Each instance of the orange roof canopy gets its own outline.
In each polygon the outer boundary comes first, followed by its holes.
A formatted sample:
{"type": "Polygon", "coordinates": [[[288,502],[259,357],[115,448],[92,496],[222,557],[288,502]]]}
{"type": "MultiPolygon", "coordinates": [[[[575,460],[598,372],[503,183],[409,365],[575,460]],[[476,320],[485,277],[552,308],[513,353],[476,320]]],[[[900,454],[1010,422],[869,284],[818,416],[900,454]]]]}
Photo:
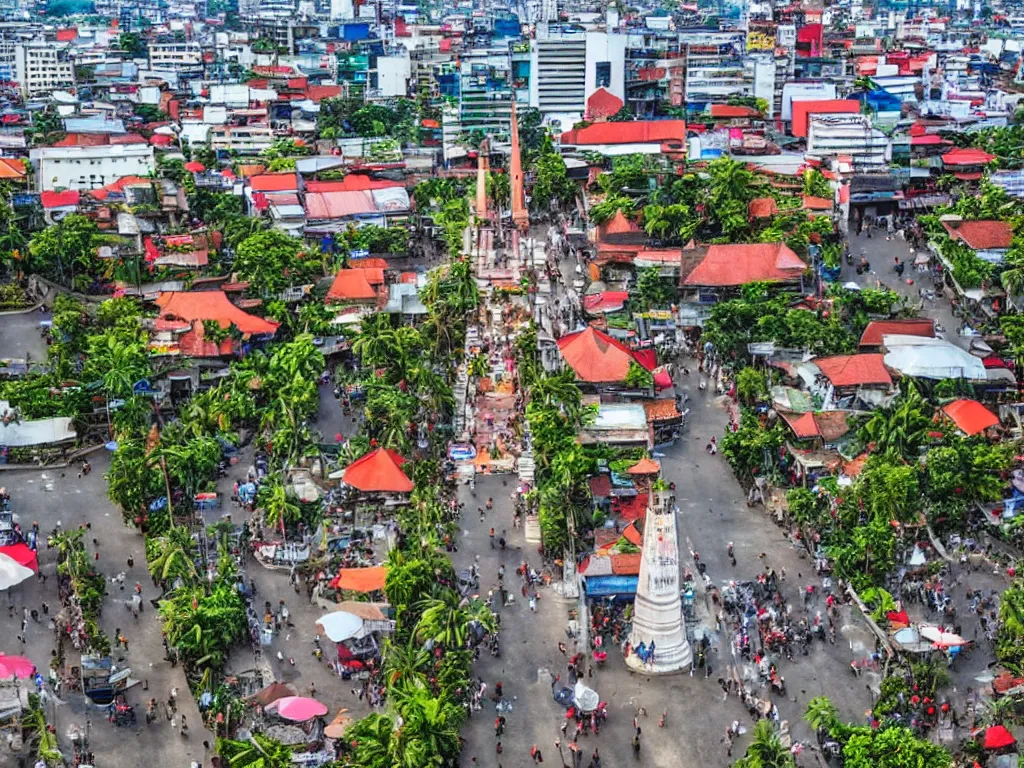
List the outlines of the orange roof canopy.
{"type": "Polygon", "coordinates": [[[173,315],[187,321],[206,320],[216,320],[223,329],[233,325],[244,334],[274,334],[279,324],[247,313],[230,302],[223,291],[191,291],[189,292],[162,292],[154,302],[162,309],[161,316],[173,315]]]}
{"type": "Polygon", "coordinates": [[[346,484],[366,492],[380,492],[403,493],[411,492],[414,487],[412,480],[400,468],[407,460],[389,449],[378,448],[360,458],[347,467],[342,478],[346,484]]]}
{"type": "Polygon", "coordinates": [[[632,466],[627,470],[627,474],[634,475],[641,475],[656,474],[660,473],[660,468],[658,464],[650,458],[645,457],[632,466]]]}
{"type": "Polygon", "coordinates": [[[966,399],[962,399],[951,402],[942,408],[943,413],[953,421],[957,428],[969,436],[979,434],[992,427],[996,426],[1000,423],[998,417],[980,403],[974,400],[966,399]]]}
{"type": "Polygon", "coordinates": [[[340,568],[335,578],[330,582],[330,586],[335,589],[366,593],[384,590],[387,571],[387,566],[380,565],[360,568],[340,568]]]}
{"type": "Polygon", "coordinates": [[[575,373],[579,380],[594,383],[611,383],[624,381],[629,371],[630,364],[635,362],[650,371],[651,366],[644,365],[630,349],[612,337],[592,327],[589,327],[582,331],[564,336],[558,340],[558,347],[563,357],[575,373]]]}

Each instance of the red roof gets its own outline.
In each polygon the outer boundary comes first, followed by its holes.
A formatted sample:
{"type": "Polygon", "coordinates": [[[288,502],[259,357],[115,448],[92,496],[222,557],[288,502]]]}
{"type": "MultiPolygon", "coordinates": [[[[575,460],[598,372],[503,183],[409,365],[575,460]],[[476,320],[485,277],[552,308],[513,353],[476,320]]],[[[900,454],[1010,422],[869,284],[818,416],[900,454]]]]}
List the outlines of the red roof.
{"type": "Polygon", "coordinates": [[[627,469],[627,474],[634,475],[639,475],[660,474],[661,468],[654,460],[648,457],[644,457],[635,464],[627,469]]]}
{"type": "Polygon", "coordinates": [[[593,120],[597,119],[610,117],[618,113],[624,107],[624,102],[619,98],[603,87],[599,87],[594,92],[587,100],[586,111],[587,119],[593,120]]]}
{"type": "Polygon", "coordinates": [[[836,387],[847,387],[863,385],[881,384],[892,385],[891,377],[883,362],[884,355],[880,354],[857,354],[814,359],[813,362],[831,382],[836,387]]]}
{"type": "Polygon", "coordinates": [[[683,285],[696,286],[737,286],[756,281],[796,281],[808,267],[785,243],[781,243],[712,245],[704,258],[683,281],[683,285]]]}
{"type": "Polygon", "coordinates": [[[334,589],[366,593],[382,591],[386,583],[387,565],[365,567],[341,568],[329,585],[334,589]]]}
{"type": "Polygon", "coordinates": [[[109,144],[110,136],[105,134],[84,134],[70,133],[65,135],[62,139],[49,145],[53,147],[98,146],[103,146],[109,144]]]}
{"type": "Polygon", "coordinates": [[[150,144],[157,146],[170,146],[173,140],[171,136],[160,134],[153,134],[149,140],[150,144]]]}
{"type": "Polygon", "coordinates": [[[616,575],[639,575],[642,553],[626,553],[624,554],[612,554],[610,557],[612,573],[616,575]]]}
{"type": "Polygon", "coordinates": [[[0,158],[0,179],[13,179],[20,180],[25,178],[26,174],[26,170],[24,161],[12,158],[0,158]]]}
{"type": "Polygon", "coordinates": [[[326,296],[328,302],[333,301],[376,300],[377,294],[369,278],[375,277],[375,272],[382,272],[382,270],[355,268],[339,270],[326,296]]]}
{"type": "Polygon", "coordinates": [[[842,99],[831,99],[827,100],[792,100],[792,114],[791,133],[797,137],[807,137],[809,116],[813,114],[855,114],[860,112],[860,102],[856,100],[842,99]]]}
{"type": "Polygon", "coordinates": [[[757,108],[742,106],[736,106],[725,104],[712,104],[710,111],[711,118],[718,119],[756,117],[762,117],[761,113],[757,108]]]}
{"type": "Polygon", "coordinates": [[[305,97],[315,102],[325,99],[338,97],[341,93],[341,87],[337,85],[309,85],[305,90],[305,97]]]}
{"type": "Polygon", "coordinates": [[[961,240],[969,247],[975,250],[1006,249],[1012,244],[1013,236],[1013,230],[1009,222],[1001,220],[976,220],[954,221],[944,220],[942,223],[952,240],[961,240]]]}
{"type": "Polygon", "coordinates": [[[994,725],[988,727],[985,731],[983,739],[983,745],[985,749],[993,750],[1006,748],[1015,744],[1016,740],[1006,727],[1002,725],[994,725]]]}
{"type": "Polygon", "coordinates": [[[768,218],[773,216],[778,213],[778,208],[775,199],[771,197],[762,197],[751,200],[748,206],[748,215],[752,218],[768,218]]]}
{"type": "Polygon", "coordinates": [[[360,458],[347,467],[343,476],[343,483],[367,492],[409,493],[415,488],[412,480],[402,471],[401,466],[408,461],[390,449],[378,448],[360,458]]]}
{"type": "Polygon", "coordinates": [[[191,291],[189,292],[162,292],[157,298],[155,303],[161,308],[161,316],[172,316],[191,321],[217,320],[222,328],[227,328],[233,325],[244,334],[272,334],[276,332],[279,323],[248,314],[230,302],[223,291],[191,291]]]}
{"type": "Polygon", "coordinates": [[[934,327],[934,320],[928,319],[905,319],[901,320],[870,321],[865,329],[859,342],[859,346],[880,346],[883,340],[883,336],[895,334],[934,338],[935,334],[934,327]]]}
{"type": "Polygon", "coordinates": [[[364,174],[349,174],[344,179],[331,181],[310,181],[305,184],[306,193],[346,192],[353,191],[363,191],[401,187],[405,186],[400,182],[378,179],[374,179],[364,174]]]}
{"type": "Polygon", "coordinates": [[[598,314],[608,312],[612,312],[622,309],[629,297],[628,291],[606,291],[602,293],[588,295],[584,297],[583,302],[584,309],[591,314],[598,314]]]}
{"type": "Polygon", "coordinates": [[[924,146],[947,145],[952,143],[943,139],[938,134],[926,134],[926,135],[911,136],[911,146],[924,146]]]}
{"type": "Polygon", "coordinates": [[[146,144],[147,142],[145,138],[139,134],[133,133],[128,133],[121,135],[113,135],[109,137],[109,145],[125,145],[146,144]]]}
{"type": "Polygon", "coordinates": [[[78,35],[78,31],[77,27],[69,27],[71,28],[59,29],[56,32],[56,41],[61,42],[71,42],[77,39],[78,35]]]}
{"type": "Polygon", "coordinates": [[[803,199],[802,208],[806,210],[832,210],[833,206],[833,200],[825,198],[807,195],[803,195],[803,199]]]}
{"type": "Polygon", "coordinates": [[[798,439],[816,438],[820,437],[827,441],[835,440],[849,432],[849,428],[846,411],[828,411],[826,412],[809,412],[801,414],[782,414],[783,418],[798,439]]]}
{"type": "Polygon", "coordinates": [[[629,348],[607,334],[592,327],[588,327],[582,331],[561,337],[557,343],[560,351],[567,364],[572,368],[579,380],[592,383],[609,383],[622,382],[628,373],[630,364],[634,362],[650,371],[652,367],[644,364],[629,348]]]}
{"type": "Polygon", "coordinates": [[[231,338],[225,339],[219,343],[205,339],[203,325],[198,323],[195,328],[185,333],[179,338],[178,347],[183,356],[195,358],[207,358],[231,355],[235,344],[231,338]]]}
{"type": "Polygon", "coordinates": [[[981,433],[990,428],[996,426],[1000,423],[998,417],[980,403],[974,400],[966,399],[962,399],[951,402],[942,408],[943,413],[952,420],[959,430],[970,436],[981,433]]]}
{"type": "Polygon", "coordinates": [[[283,173],[281,174],[270,174],[251,176],[248,180],[253,191],[266,192],[277,192],[294,191],[298,189],[298,183],[296,173],[283,173]]]}
{"type": "Polygon", "coordinates": [[[322,192],[310,192],[306,194],[305,207],[307,217],[311,219],[336,219],[377,212],[377,207],[369,189],[360,191],[322,192]]]}
{"type": "Polygon", "coordinates": [[[68,190],[63,192],[58,192],[48,191],[40,193],[40,201],[44,209],[52,209],[64,207],[73,207],[78,205],[80,201],[80,192],[76,190],[68,190]]]}
{"type": "Polygon", "coordinates": [[[639,493],[635,496],[617,497],[613,497],[612,504],[612,512],[622,520],[627,521],[635,521],[644,517],[648,504],[649,493],[639,493]]]}
{"type": "Polygon", "coordinates": [[[682,120],[654,120],[607,123],[598,123],[564,132],[561,137],[562,144],[583,145],[648,143],[660,143],[668,141],[686,142],[686,123],[682,120]]]}
{"type": "Polygon", "coordinates": [[[971,148],[956,148],[942,155],[942,160],[944,165],[952,166],[971,165],[983,165],[988,163],[995,159],[995,156],[987,153],[982,150],[971,148]]]}

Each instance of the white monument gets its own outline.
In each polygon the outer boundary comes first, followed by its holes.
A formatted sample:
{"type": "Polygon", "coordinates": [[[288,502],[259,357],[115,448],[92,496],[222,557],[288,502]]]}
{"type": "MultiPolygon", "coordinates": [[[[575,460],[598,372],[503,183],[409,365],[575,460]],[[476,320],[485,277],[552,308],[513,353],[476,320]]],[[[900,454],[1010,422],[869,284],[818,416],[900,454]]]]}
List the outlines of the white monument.
{"type": "Polygon", "coordinates": [[[681,606],[677,531],[674,512],[668,502],[668,493],[652,492],[644,520],[643,543],[638,585],[634,606],[633,624],[629,640],[632,651],[626,659],[627,665],[636,671],[651,674],[664,674],[688,670],[692,662],[692,653],[686,635],[681,606]],[[636,649],[642,648],[644,655],[653,643],[655,648],[653,658],[643,659],[636,649]]]}

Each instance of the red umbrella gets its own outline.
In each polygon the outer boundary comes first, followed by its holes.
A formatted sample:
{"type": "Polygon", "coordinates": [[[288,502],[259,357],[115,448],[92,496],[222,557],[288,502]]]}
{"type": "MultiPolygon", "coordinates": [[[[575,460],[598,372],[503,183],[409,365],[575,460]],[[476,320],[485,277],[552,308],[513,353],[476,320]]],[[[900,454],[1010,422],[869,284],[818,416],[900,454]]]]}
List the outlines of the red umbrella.
{"type": "Polygon", "coordinates": [[[196,173],[200,173],[206,170],[205,166],[203,164],[196,161],[190,161],[184,165],[184,169],[189,172],[196,173]]]}
{"type": "Polygon", "coordinates": [[[1011,746],[1015,744],[1015,740],[1011,733],[1002,725],[996,725],[988,728],[985,732],[983,742],[984,749],[995,750],[1011,746]]]}
{"type": "Polygon", "coordinates": [[[21,656],[11,656],[0,654],[0,678],[7,679],[14,677],[21,679],[29,678],[35,673],[36,668],[33,662],[28,658],[21,656]]]}

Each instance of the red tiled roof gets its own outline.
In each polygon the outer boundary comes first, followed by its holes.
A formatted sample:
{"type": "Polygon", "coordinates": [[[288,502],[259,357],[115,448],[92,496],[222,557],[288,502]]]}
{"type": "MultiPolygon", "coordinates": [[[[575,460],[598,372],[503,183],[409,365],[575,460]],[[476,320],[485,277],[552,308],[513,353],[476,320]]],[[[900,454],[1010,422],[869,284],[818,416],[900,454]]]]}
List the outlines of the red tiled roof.
{"type": "Polygon", "coordinates": [[[400,182],[378,179],[374,179],[364,174],[349,174],[344,179],[332,181],[310,181],[305,184],[306,193],[346,192],[374,190],[401,187],[405,186],[400,182]]]}
{"type": "Polygon", "coordinates": [[[748,206],[748,215],[752,218],[768,218],[778,213],[778,208],[775,199],[771,197],[761,197],[751,200],[748,206]]]}
{"type": "Polygon", "coordinates": [[[612,508],[613,514],[617,515],[620,519],[627,521],[634,521],[643,518],[646,512],[648,501],[648,493],[640,493],[632,497],[613,497],[612,504],[612,508]]]}
{"type": "Polygon", "coordinates": [[[846,387],[862,385],[881,384],[892,385],[891,377],[883,362],[884,356],[880,354],[857,354],[852,355],[817,358],[812,361],[831,382],[835,387],[846,387]]]}
{"type": "Polygon", "coordinates": [[[123,145],[146,144],[147,140],[141,135],[134,133],[129,133],[121,135],[113,135],[109,137],[109,141],[110,145],[123,145]]]}
{"type": "Polygon", "coordinates": [[[307,215],[310,219],[334,219],[376,212],[377,208],[370,191],[361,191],[325,192],[307,192],[305,208],[307,215]]]}
{"type": "Polygon", "coordinates": [[[341,86],[335,85],[310,85],[305,90],[306,97],[312,101],[319,102],[324,99],[339,97],[341,93],[341,86]]]}
{"type": "Polygon", "coordinates": [[[696,286],[737,286],[756,281],[796,281],[808,267],[797,254],[783,243],[745,244],[711,245],[703,259],[683,280],[683,285],[696,286]]]}
{"type": "Polygon", "coordinates": [[[562,144],[581,145],[648,143],[661,143],[667,141],[686,142],[686,123],[682,120],[654,120],[652,121],[636,121],[609,123],[598,123],[564,132],[561,137],[562,144]]]}
{"type": "Polygon", "coordinates": [[[11,158],[0,158],[0,179],[13,179],[17,180],[24,179],[26,175],[26,169],[24,161],[11,158]]]}
{"type": "Polygon", "coordinates": [[[600,240],[606,236],[613,235],[635,233],[642,232],[638,222],[626,216],[621,210],[617,210],[614,216],[609,220],[599,226],[600,240]]]}
{"type": "Polygon", "coordinates": [[[619,98],[603,87],[599,87],[594,92],[587,100],[586,111],[587,118],[591,120],[610,117],[618,113],[624,107],[624,102],[619,98]]]}
{"type": "Polygon", "coordinates": [[[724,104],[712,104],[710,111],[711,118],[718,119],[756,117],[762,117],[761,112],[755,108],[743,106],[736,106],[724,104]]]}
{"type": "Polygon", "coordinates": [[[960,399],[947,404],[942,408],[942,412],[953,421],[957,428],[969,436],[975,435],[999,424],[999,418],[978,401],[967,399],[960,399]]]}
{"type": "Polygon", "coordinates": [[[829,411],[827,412],[809,412],[801,414],[782,414],[783,418],[790,427],[797,438],[804,439],[820,437],[827,441],[835,440],[849,432],[846,411],[829,411]]]}
{"type": "Polygon", "coordinates": [[[803,198],[802,208],[806,210],[832,210],[833,206],[833,201],[830,199],[808,195],[804,195],[803,198]]]}
{"type": "Polygon", "coordinates": [[[942,155],[942,160],[944,165],[952,166],[971,165],[981,165],[986,164],[995,159],[995,156],[981,150],[972,148],[956,148],[942,155]]]}
{"type": "Polygon", "coordinates": [[[58,29],[56,32],[56,41],[61,42],[71,42],[77,39],[78,35],[78,31],[77,27],[69,27],[71,28],[58,29]]]}
{"type": "Polygon", "coordinates": [[[682,417],[674,400],[669,398],[644,400],[643,404],[648,422],[661,421],[673,419],[682,417]]]}
{"type": "Polygon", "coordinates": [[[88,134],[68,133],[60,140],[50,145],[53,147],[72,147],[81,146],[90,147],[107,145],[110,139],[109,135],[103,134],[88,134]]]}
{"type": "Polygon", "coordinates": [[[407,460],[390,449],[377,448],[354,462],[345,469],[342,482],[363,491],[374,492],[407,493],[412,491],[414,487],[412,480],[402,471],[401,467],[407,460]]]}
{"type": "Polygon", "coordinates": [[[295,173],[284,173],[280,174],[274,174],[256,175],[249,177],[249,182],[253,191],[266,192],[284,192],[297,190],[298,186],[297,177],[295,173]]]}
{"type": "Polygon", "coordinates": [[[969,247],[976,250],[1001,249],[1009,248],[1013,239],[1013,230],[1009,222],[1001,220],[967,220],[958,222],[945,220],[941,222],[952,240],[961,240],[969,247]]]}
{"type": "Polygon", "coordinates": [[[593,476],[589,480],[589,486],[593,497],[598,498],[607,498],[611,492],[611,480],[608,474],[603,473],[593,476]]]}
{"type": "Polygon", "coordinates": [[[76,190],[68,190],[63,192],[44,191],[40,195],[40,201],[44,209],[52,209],[56,208],[77,206],[80,201],[80,192],[76,190]]]}
{"type": "Polygon", "coordinates": [[[630,364],[634,362],[642,365],[633,352],[620,342],[608,335],[592,327],[588,327],[582,331],[563,336],[557,342],[560,352],[579,380],[592,383],[611,383],[623,381],[628,373],[630,364]]]}
{"type": "Polygon", "coordinates": [[[634,475],[641,475],[660,474],[661,467],[649,457],[645,457],[627,469],[627,474],[634,475]]]}
{"type": "Polygon", "coordinates": [[[326,296],[328,302],[335,301],[372,300],[378,296],[369,279],[373,270],[354,268],[339,270],[326,296]]]}
{"type": "Polygon", "coordinates": [[[612,573],[616,575],[639,575],[642,553],[628,553],[626,554],[613,554],[610,556],[612,573]]]}
{"type": "Polygon", "coordinates": [[[154,302],[161,308],[161,317],[173,316],[192,321],[216,320],[223,329],[233,325],[244,334],[274,334],[278,327],[278,323],[248,314],[230,302],[223,291],[193,291],[189,292],[162,292],[154,302]]]}
{"type": "Polygon", "coordinates": [[[884,334],[898,334],[932,338],[935,336],[934,321],[930,319],[904,319],[900,320],[870,321],[865,329],[859,342],[859,346],[881,346],[884,334]]]}
{"type": "Polygon", "coordinates": [[[635,520],[625,527],[622,534],[625,539],[630,543],[636,546],[640,546],[642,542],[642,535],[638,529],[635,520]]]}

